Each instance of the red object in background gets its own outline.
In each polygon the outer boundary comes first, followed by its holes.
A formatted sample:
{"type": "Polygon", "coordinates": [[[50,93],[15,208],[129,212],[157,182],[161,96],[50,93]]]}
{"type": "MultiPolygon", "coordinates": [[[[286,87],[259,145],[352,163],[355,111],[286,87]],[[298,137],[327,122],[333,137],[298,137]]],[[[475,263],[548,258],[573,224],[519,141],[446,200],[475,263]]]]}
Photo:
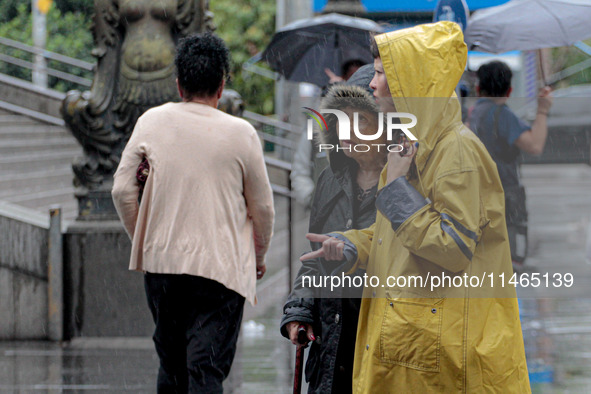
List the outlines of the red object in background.
{"type": "Polygon", "coordinates": [[[308,339],[306,329],[304,325],[300,325],[298,329],[298,339],[299,345],[296,351],[296,356],[294,378],[294,383],[293,394],[301,394],[302,379],[304,366],[304,351],[307,346],[308,339]]]}
{"type": "Polygon", "coordinates": [[[144,188],[147,178],[149,174],[150,166],[148,161],[147,158],[144,158],[138,167],[136,174],[136,178],[140,187],[140,192],[142,192],[144,188]]]}

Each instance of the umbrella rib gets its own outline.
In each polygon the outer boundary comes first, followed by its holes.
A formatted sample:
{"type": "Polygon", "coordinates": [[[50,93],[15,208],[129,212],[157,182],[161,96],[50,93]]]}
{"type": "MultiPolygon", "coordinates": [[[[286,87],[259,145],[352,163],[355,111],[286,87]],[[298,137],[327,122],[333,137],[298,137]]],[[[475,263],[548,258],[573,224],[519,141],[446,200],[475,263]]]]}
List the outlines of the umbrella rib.
{"type": "Polygon", "coordinates": [[[569,37],[569,36],[563,24],[559,18],[554,14],[551,11],[543,1],[537,0],[535,1],[553,18],[554,18],[562,32],[564,36],[568,41],[569,37]]]}

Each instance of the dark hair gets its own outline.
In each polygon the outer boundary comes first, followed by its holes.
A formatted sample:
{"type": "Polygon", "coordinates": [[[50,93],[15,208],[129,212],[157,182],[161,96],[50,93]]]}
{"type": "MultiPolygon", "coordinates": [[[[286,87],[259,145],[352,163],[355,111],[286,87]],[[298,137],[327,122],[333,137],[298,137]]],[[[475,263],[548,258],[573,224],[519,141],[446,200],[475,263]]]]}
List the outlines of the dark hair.
{"type": "Polygon", "coordinates": [[[372,35],[370,39],[370,51],[374,59],[379,58],[380,58],[380,55],[377,43],[375,39],[375,36],[372,35]]]}
{"type": "Polygon", "coordinates": [[[195,96],[200,97],[214,95],[224,81],[228,76],[230,67],[229,60],[229,51],[222,39],[211,33],[205,33],[192,35],[180,40],[175,57],[175,62],[179,84],[184,93],[190,98],[195,96]]]}
{"type": "MultiPolygon", "coordinates": [[[[355,71],[366,64],[367,63],[360,59],[353,59],[344,63],[341,68],[341,76],[344,76],[343,77],[348,74],[351,68],[355,68],[355,71]]],[[[353,74],[352,72],[351,75],[353,74]]]]}
{"type": "Polygon", "coordinates": [[[481,66],[480,67],[477,72],[477,76],[479,81],[480,93],[481,96],[496,97],[504,97],[509,90],[511,86],[512,72],[506,63],[499,61],[492,61],[481,66]]]}

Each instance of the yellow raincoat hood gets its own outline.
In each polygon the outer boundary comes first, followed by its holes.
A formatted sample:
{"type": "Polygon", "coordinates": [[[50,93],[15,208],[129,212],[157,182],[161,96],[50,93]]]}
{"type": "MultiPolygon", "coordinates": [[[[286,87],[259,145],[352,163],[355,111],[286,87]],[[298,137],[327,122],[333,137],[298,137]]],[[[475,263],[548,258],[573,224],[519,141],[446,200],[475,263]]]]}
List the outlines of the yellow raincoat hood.
{"type": "Polygon", "coordinates": [[[397,112],[413,113],[417,118],[417,125],[411,130],[418,139],[421,147],[416,158],[417,166],[421,168],[436,143],[440,133],[435,133],[441,123],[446,127],[457,126],[461,121],[461,108],[454,91],[463,73],[467,60],[467,49],[462,32],[456,23],[448,22],[440,22],[436,24],[421,25],[376,36],[376,41],[390,90],[397,112]]]}
{"type": "MultiPolygon", "coordinates": [[[[499,275],[509,277],[513,274],[505,220],[503,191],[495,164],[479,139],[461,123],[460,106],[454,91],[466,64],[466,47],[459,26],[451,22],[438,22],[375,36],[386,77],[398,112],[408,112],[417,116],[417,125],[411,130],[421,142],[415,160],[417,176],[408,176],[408,184],[426,201],[396,225],[379,210],[373,227],[343,233],[357,248],[356,267],[366,267],[368,277],[378,277],[380,285],[365,288],[359,318],[352,391],[359,393],[485,392],[522,393],[530,391],[515,288],[500,288],[499,275]],[[442,284],[430,287],[429,277],[459,277],[495,278],[494,285],[459,287],[442,284]],[[401,287],[387,280],[401,277],[422,279],[427,286],[413,285],[401,287]]],[[[387,166],[382,173],[379,186],[381,195],[396,195],[398,189],[386,188],[387,166]]],[[[396,209],[404,211],[404,194],[401,201],[396,209]]]]}

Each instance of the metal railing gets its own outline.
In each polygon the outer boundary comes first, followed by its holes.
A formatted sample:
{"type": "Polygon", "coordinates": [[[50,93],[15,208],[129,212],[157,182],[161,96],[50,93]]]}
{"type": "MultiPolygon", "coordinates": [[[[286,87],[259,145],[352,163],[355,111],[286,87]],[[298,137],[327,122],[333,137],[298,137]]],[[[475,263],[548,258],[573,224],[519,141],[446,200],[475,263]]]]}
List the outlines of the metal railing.
{"type": "MultiPolygon", "coordinates": [[[[297,144],[290,135],[299,135],[302,130],[292,124],[273,119],[250,111],[244,111],[243,117],[249,120],[257,130],[259,137],[268,143],[274,144],[290,151],[295,150],[297,144]]],[[[32,46],[4,37],[0,37],[0,48],[5,47],[23,51],[33,55],[41,55],[47,60],[55,61],[84,71],[90,74],[94,70],[95,64],[91,63],[32,46]]],[[[81,77],[77,75],[47,67],[47,74],[54,77],[70,82],[74,83],[86,88],[90,87],[93,79],[81,77]]],[[[2,52],[0,54],[0,61],[30,70],[33,70],[35,66],[33,62],[15,57],[2,52]]],[[[291,171],[291,168],[283,168],[286,170],[291,171]]],[[[291,154],[286,155],[291,158],[291,154]]]]}
{"type": "MultiPolygon", "coordinates": [[[[259,137],[266,141],[280,146],[291,151],[295,150],[297,146],[296,138],[294,138],[302,133],[301,129],[292,124],[284,122],[249,111],[244,111],[243,116],[246,119],[250,121],[257,130],[259,137]],[[272,134],[268,132],[266,132],[271,130],[272,134]],[[293,137],[289,138],[291,134],[293,137]]],[[[291,158],[291,154],[287,156],[291,158]]]]}
{"type": "MultiPolygon", "coordinates": [[[[89,75],[94,68],[94,64],[43,49],[25,44],[5,37],[0,37],[0,46],[23,51],[33,55],[39,55],[49,61],[53,61],[82,70],[89,75]]],[[[74,83],[83,87],[91,87],[92,79],[82,77],[71,73],[48,67],[46,71],[47,75],[55,77],[62,80],[74,83]]],[[[8,55],[3,50],[0,54],[0,61],[23,68],[30,70],[34,70],[35,66],[33,62],[8,55]]]]}
{"type": "MultiPolygon", "coordinates": [[[[279,146],[283,151],[281,156],[284,160],[265,155],[265,162],[268,168],[278,170],[287,180],[281,185],[275,183],[271,185],[274,194],[288,199],[288,223],[291,223],[291,219],[293,207],[293,196],[289,179],[292,167],[290,161],[297,146],[297,141],[302,131],[298,126],[249,111],[244,111],[243,115],[255,128],[261,140],[268,144],[279,146]]],[[[88,88],[92,85],[91,73],[94,69],[95,65],[91,63],[46,50],[35,47],[0,36],[0,61],[30,70],[35,70],[33,62],[9,55],[4,48],[10,48],[14,50],[19,50],[31,55],[41,55],[48,61],[54,61],[85,72],[89,78],[47,67],[47,74],[65,81],[72,82],[83,88],[88,88]]],[[[43,121],[61,126],[65,125],[61,119],[50,119],[42,114],[30,110],[14,108],[10,104],[6,103],[11,108],[4,108],[43,121]]],[[[288,225],[289,237],[289,261],[291,262],[292,251],[291,230],[288,225]]]]}

